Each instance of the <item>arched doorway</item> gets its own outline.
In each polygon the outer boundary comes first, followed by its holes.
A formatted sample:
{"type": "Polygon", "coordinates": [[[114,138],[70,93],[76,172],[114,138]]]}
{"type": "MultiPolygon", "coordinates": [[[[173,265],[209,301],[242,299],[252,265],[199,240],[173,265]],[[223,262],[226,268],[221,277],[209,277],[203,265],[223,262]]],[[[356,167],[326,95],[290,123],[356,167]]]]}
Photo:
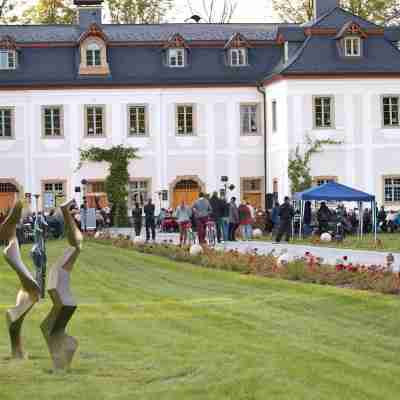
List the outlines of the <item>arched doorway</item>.
{"type": "Polygon", "coordinates": [[[174,186],[173,189],[172,206],[174,209],[184,200],[186,204],[191,205],[198,199],[201,188],[199,183],[197,180],[190,178],[186,178],[177,181],[174,186]]]}
{"type": "Polygon", "coordinates": [[[11,209],[13,206],[17,197],[18,190],[17,185],[12,182],[8,181],[0,181],[0,213],[4,213],[11,209]]]}

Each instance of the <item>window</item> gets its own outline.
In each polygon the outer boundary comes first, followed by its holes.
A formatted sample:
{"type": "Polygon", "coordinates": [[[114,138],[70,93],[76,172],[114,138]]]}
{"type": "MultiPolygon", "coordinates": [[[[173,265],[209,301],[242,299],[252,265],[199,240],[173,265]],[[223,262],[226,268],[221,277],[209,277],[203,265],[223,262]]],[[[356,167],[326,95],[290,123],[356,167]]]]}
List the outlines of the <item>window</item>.
{"type": "Polygon", "coordinates": [[[230,49],[230,65],[233,66],[246,66],[248,62],[247,57],[247,49],[245,48],[238,48],[236,49],[230,49]]]}
{"type": "Polygon", "coordinates": [[[399,97],[391,96],[386,96],[382,98],[383,108],[383,125],[386,127],[397,127],[400,125],[399,118],[399,97]]]}
{"type": "Polygon", "coordinates": [[[6,50],[0,50],[0,69],[4,70],[15,69],[16,67],[16,52],[13,50],[8,50],[4,49],[6,50]]]}
{"type": "Polygon", "coordinates": [[[100,47],[97,43],[93,42],[86,47],[86,65],[89,67],[101,66],[101,49],[100,47]]]}
{"type": "Polygon", "coordinates": [[[191,105],[179,105],[176,112],[177,114],[177,135],[194,135],[194,107],[191,105]]]}
{"type": "Polygon", "coordinates": [[[241,192],[242,196],[241,197],[244,202],[248,202],[254,207],[258,209],[262,207],[263,198],[262,193],[263,189],[262,184],[262,178],[241,178],[241,188],[242,188],[241,192]]]}
{"type": "Polygon", "coordinates": [[[136,203],[143,205],[147,202],[150,197],[151,199],[150,185],[150,181],[145,179],[140,179],[129,182],[129,199],[131,208],[133,208],[136,203]]]}
{"type": "Polygon", "coordinates": [[[85,132],[87,137],[105,136],[104,125],[105,127],[105,113],[104,106],[86,106],[86,127],[85,132]]]}
{"type": "Polygon", "coordinates": [[[15,185],[9,182],[0,182],[0,193],[14,193],[18,191],[15,185]]]}
{"type": "Polygon", "coordinates": [[[146,107],[143,105],[137,105],[133,106],[129,106],[128,111],[128,116],[129,120],[128,122],[129,126],[128,131],[128,136],[145,136],[147,132],[146,121],[146,107]]]}
{"type": "Polygon", "coordinates": [[[0,109],[0,139],[3,138],[12,138],[13,136],[13,110],[9,108],[4,108],[0,109]]]}
{"type": "Polygon", "coordinates": [[[400,40],[396,42],[396,46],[399,51],[400,49],[400,40]]]}
{"type": "Polygon", "coordinates": [[[358,37],[347,37],[345,38],[344,39],[344,44],[345,56],[348,57],[356,57],[361,56],[361,39],[358,37]]]}
{"type": "Polygon", "coordinates": [[[314,97],[314,128],[332,128],[333,126],[332,115],[333,117],[333,99],[330,97],[314,97]]]}
{"type": "Polygon", "coordinates": [[[169,49],[168,52],[168,65],[171,67],[184,67],[185,65],[185,49],[169,49]]]}
{"type": "Polygon", "coordinates": [[[328,177],[325,176],[321,177],[314,177],[313,180],[314,186],[321,186],[328,183],[333,182],[337,182],[337,177],[328,177]]]}
{"type": "Polygon", "coordinates": [[[90,193],[104,193],[106,192],[105,187],[105,182],[101,181],[98,181],[94,182],[89,182],[87,188],[87,192],[90,193]]]}
{"type": "Polygon", "coordinates": [[[275,132],[277,131],[277,102],[278,101],[274,100],[272,102],[272,131],[275,132]]]}
{"type": "Polygon", "coordinates": [[[261,179],[257,178],[258,179],[244,179],[243,182],[243,190],[246,192],[252,191],[253,192],[257,192],[261,191],[261,179]]]}
{"type": "Polygon", "coordinates": [[[48,209],[56,207],[63,203],[65,200],[65,183],[61,181],[56,181],[52,182],[45,182],[43,185],[43,208],[48,209]]]}
{"type": "Polygon", "coordinates": [[[252,104],[250,105],[240,105],[241,123],[241,135],[256,135],[259,133],[258,112],[258,104],[252,104]]]}
{"type": "Polygon", "coordinates": [[[62,111],[61,107],[44,107],[42,111],[43,115],[43,137],[62,137],[62,111]]]}
{"type": "Polygon", "coordinates": [[[385,177],[384,180],[384,199],[385,203],[395,203],[400,202],[400,176],[396,177],[385,177]]]}

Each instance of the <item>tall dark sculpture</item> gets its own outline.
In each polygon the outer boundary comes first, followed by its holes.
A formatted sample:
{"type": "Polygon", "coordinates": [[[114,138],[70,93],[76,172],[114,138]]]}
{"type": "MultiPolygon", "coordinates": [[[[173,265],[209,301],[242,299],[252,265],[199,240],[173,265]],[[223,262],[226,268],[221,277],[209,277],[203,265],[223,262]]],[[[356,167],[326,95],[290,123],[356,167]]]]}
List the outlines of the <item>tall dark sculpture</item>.
{"type": "Polygon", "coordinates": [[[40,294],[43,299],[45,295],[46,270],[47,258],[45,242],[45,228],[48,226],[46,222],[42,213],[38,213],[35,220],[34,229],[34,245],[31,251],[31,256],[36,269],[36,281],[40,289],[40,294]]]}
{"type": "Polygon", "coordinates": [[[41,329],[46,340],[53,363],[55,369],[68,369],[78,346],[77,340],[65,333],[65,329],[77,307],[76,302],[70,290],[70,274],[81,250],[82,235],[76,225],[70,212],[70,208],[74,201],[72,200],[61,205],[67,237],[69,243],[71,247],[66,250],[62,258],[59,259],[51,269],[49,275],[48,288],[48,292],[53,303],[53,307],[49,314],[41,325],[41,329]]]}
{"type": "Polygon", "coordinates": [[[9,332],[11,344],[11,352],[13,358],[21,359],[25,358],[22,342],[21,335],[22,324],[26,316],[39,298],[40,290],[36,282],[32,276],[29,270],[24,264],[21,257],[19,245],[16,233],[16,225],[20,222],[23,206],[22,201],[18,200],[8,217],[0,226],[0,240],[8,242],[8,244],[4,251],[4,256],[7,262],[14,270],[17,274],[21,282],[22,288],[19,290],[15,307],[7,310],[6,315],[7,324],[9,332]]]}

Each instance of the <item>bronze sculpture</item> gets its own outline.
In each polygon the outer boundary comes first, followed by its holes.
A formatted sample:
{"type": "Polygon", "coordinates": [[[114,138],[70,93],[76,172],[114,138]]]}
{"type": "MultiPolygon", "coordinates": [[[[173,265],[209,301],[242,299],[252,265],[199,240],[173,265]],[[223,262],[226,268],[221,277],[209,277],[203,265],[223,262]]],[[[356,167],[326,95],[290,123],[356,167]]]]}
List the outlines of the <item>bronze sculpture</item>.
{"type": "Polygon", "coordinates": [[[15,307],[9,309],[6,313],[6,317],[11,343],[11,353],[13,358],[21,359],[25,357],[22,343],[21,334],[22,324],[25,317],[39,299],[40,290],[36,282],[32,276],[29,270],[24,264],[21,257],[19,245],[16,233],[16,225],[20,222],[23,206],[22,200],[18,200],[8,217],[0,226],[0,239],[9,243],[4,251],[4,256],[7,262],[16,272],[21,282],[22,288],[19,290],[15,307]]]}
{"type": "Polygon", "coordinates": [[[78,345],[77,340],[65,333],[65,329],[68,323],[76,309],[77,305],[70,290],[70,274],[81,250],[82,235],[76,225],[70,212],[70,206],[75,202],[72,200],[61,205],[67,237],[69,243],[71,247],[65,251],[63,257],[59,259],[51,269],[49,275],[48,288],[48,292],[53,303],[53,308],[41,325],[41,329],[46,340],[53,363],[55,369],[68,369],[78,345]]]}

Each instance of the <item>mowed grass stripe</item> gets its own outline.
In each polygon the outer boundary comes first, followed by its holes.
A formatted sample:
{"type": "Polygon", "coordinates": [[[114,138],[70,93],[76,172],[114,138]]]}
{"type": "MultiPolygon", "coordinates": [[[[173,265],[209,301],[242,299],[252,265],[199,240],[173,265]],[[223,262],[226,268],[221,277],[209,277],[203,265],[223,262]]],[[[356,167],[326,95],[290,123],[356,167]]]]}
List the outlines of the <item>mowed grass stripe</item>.
{"type": "MultiPolygon", "coordinates": [[[[22,363],[6,361],[9,345],[4,321],[0,337],[0,396],[2,400],[27,398],[54,399],[119,399],[280,399],[352,399],[397,399],[400,388],[397,377],[399,373],[400,317],[399,298],[333,288],[246,276],[235,273],[211,270],[90,242],[86,244],[72,275],[72,287],[80,305],[70,324],[69,332],[80,339],[80,347],[69,374],[54,375],[49,372],[51,367],[45,344],[40,333],[39,324],[51,307],[48,299],[36,306],[25,322],[24,337],[31,359],[22,363]]],[[[15,300],[17,280],[14,272],[0,259],[0,306],[2,314],[15,300]]],[[[65,242],[48,243],[50,263],[62,254],[65,242]]],[[[29,263],[28,248],[24,247],[24,259],[29,263]]]]}

